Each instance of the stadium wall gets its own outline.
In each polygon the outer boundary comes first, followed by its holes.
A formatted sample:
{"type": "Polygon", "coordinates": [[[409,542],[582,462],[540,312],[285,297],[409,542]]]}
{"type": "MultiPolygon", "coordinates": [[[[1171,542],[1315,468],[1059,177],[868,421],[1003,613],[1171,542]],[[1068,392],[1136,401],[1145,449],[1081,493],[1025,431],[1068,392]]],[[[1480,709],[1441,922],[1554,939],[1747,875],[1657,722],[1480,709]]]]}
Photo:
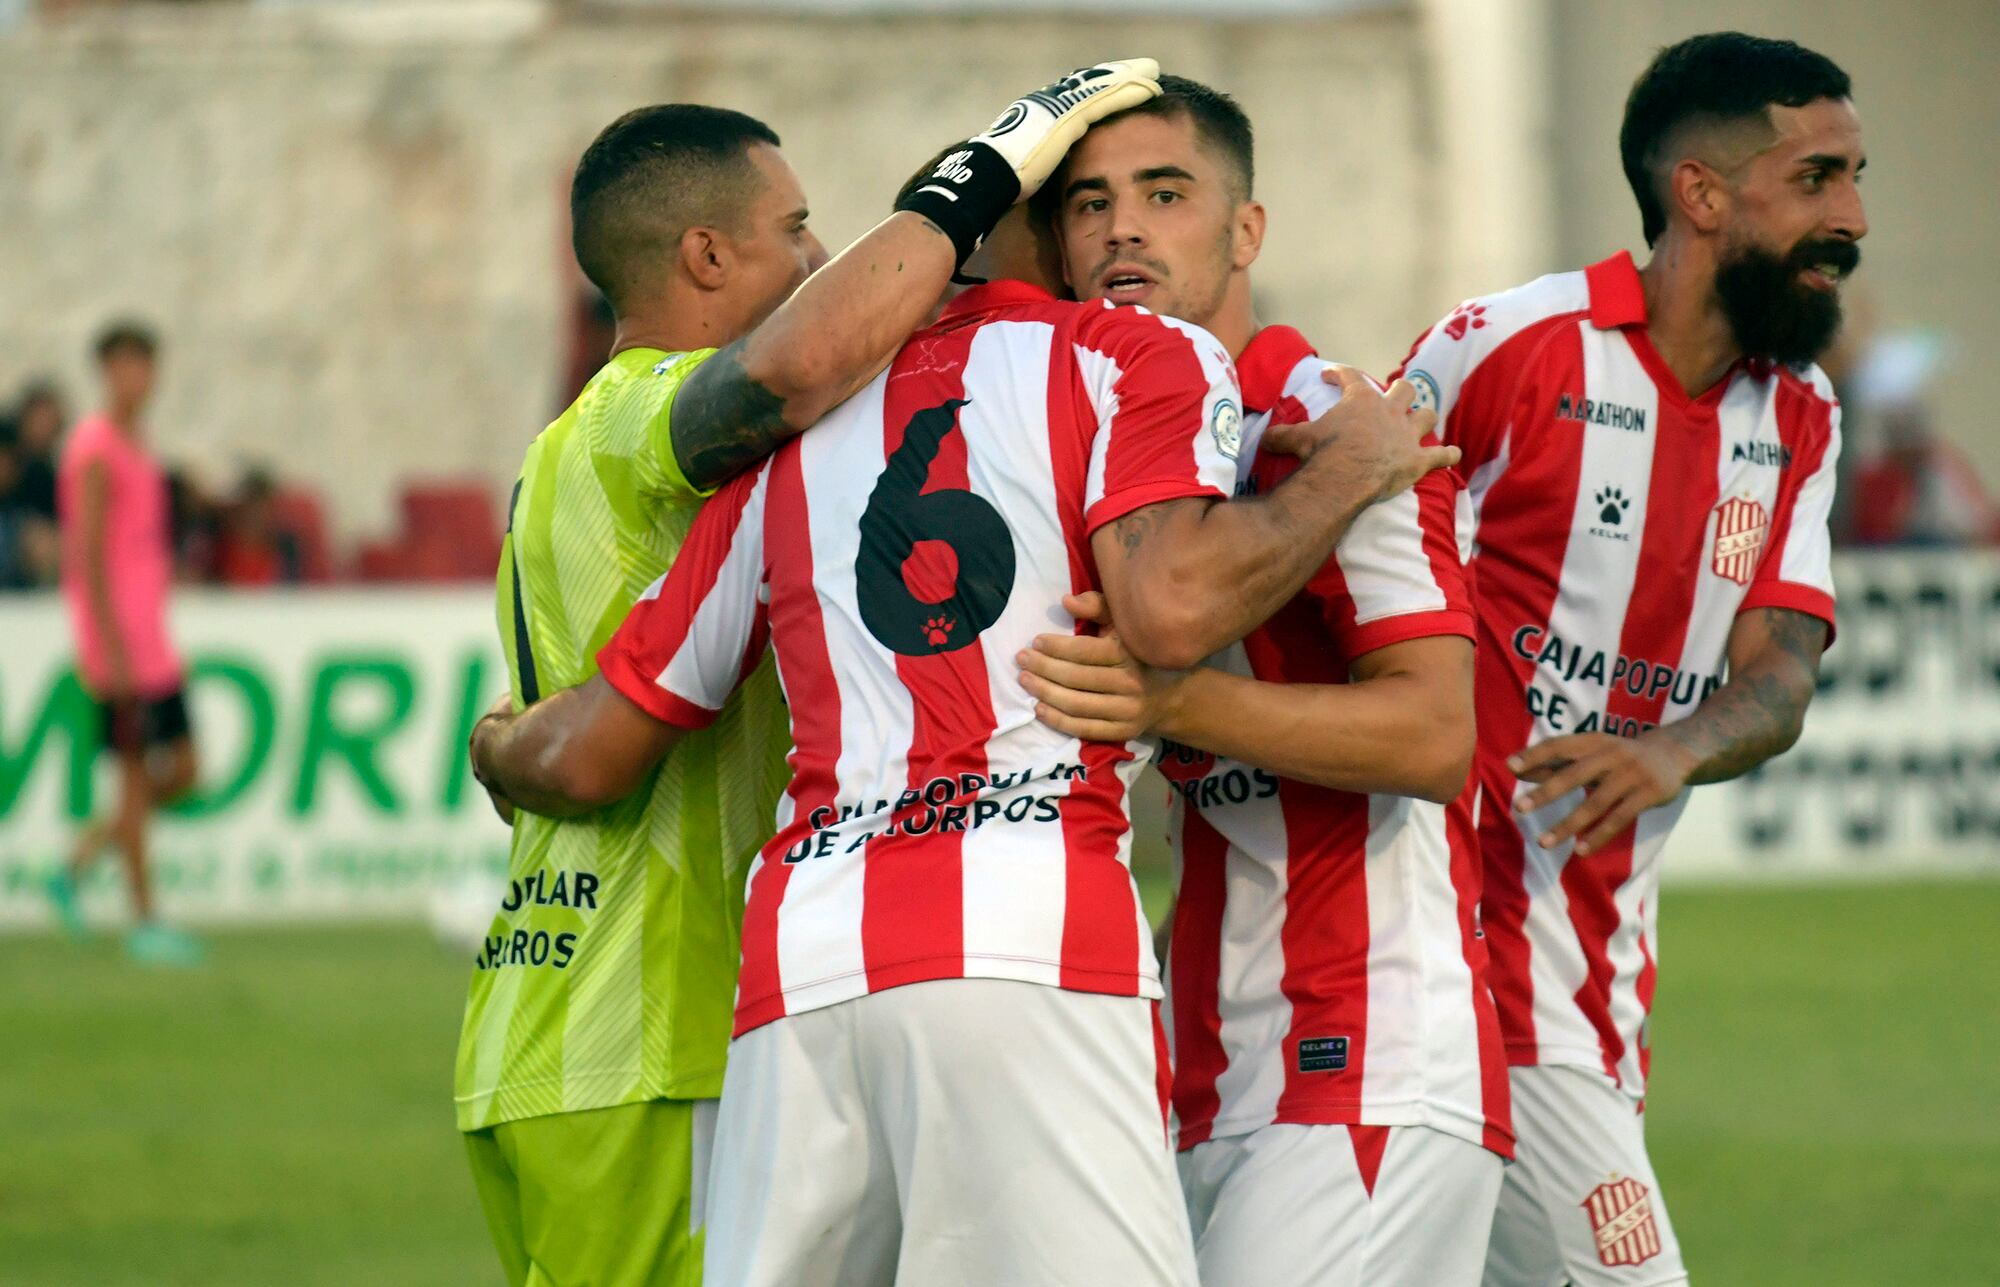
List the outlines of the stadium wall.
{"type": "MultiPolygon", "coordinates": [[[[191,663],[190,696],[205,768],[197,796],[163,820],[155,839],[161,901],[172,916],[205,921],[413,915],[469,886],[477,925],[505,868],[506,834],[468,773],[463,750],[472,724],[504,682],[489,591],[341,591],[183,596],[173,622],[191,663]]],[[[1800,746],[1742,781],[1697,790],[1666,854],[1669,878],[1810,879],[1959,872],[2000,875],[2000,556],[1878,555],[1840,560],[1841,631],[1800,746]]],[[[40,877],[112,789],[110,765],[92,763],[94,711],[75,682],[61,603],[44,597],[8,601],[8,664],[0,670],[0,929],[45,924],[40,877]]],[[[1166,786],[1150,774],[1138,792],[1137,862],[1164,864],[1166,786]]],[[[86,901],[100,917],[124,907],[117,875],[107,863],[93,875],[86,901]]]]}
{"type": "MultiPolygon", "coordinates": [[[[1384,371],[1457,296],[1468,257],[1513,273],[1547,237],[1533,211],[1503,218],[1477,194],[1446,191],[1441,137],[1468,135],[1436,74],[1433,28],[1413,5],[1324,17],[1206,23],[1170,18],[719,17],[672,12],[612,21],[557,20],[541,5],[154,6],[19,27],[0,38],[0,396],[31,372],[54,371],[82,395],[90,334],[113,312],[157,318],[169,344],[157,424],[162,449],[227,472],[239,457],[261,459],[329,494],[338,535],[385,527],[396,481],[412,472],[486,478],[499,494],[529,439],[556,409],[573,287],[563,200],[574,159],[598,127],[634,104],[680,98],[736,105],[771,122],[808,189],[821,238],[836,248],[867,230],[907,172],[949,138],[981,127],[1009,97],[1076,63],[1135,50],[1238,93],[1260,128],[1259,190],[1273,217],[1258,289],[1263,315],[1300,325],[1330,356],[1384,371]]],[[[1465,76],[1506,51],[1462,38],[1448,57],[1465,76]]],[[[1462,140],[1462,155],[1507,163],[1462,140]]]]}

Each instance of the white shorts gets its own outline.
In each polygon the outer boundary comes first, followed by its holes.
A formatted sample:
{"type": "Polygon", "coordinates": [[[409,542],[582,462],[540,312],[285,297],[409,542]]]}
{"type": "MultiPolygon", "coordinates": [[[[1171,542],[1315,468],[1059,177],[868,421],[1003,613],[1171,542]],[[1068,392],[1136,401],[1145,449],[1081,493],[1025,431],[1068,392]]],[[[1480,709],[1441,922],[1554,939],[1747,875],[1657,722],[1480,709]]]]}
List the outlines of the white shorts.
{"type": "Polygon", "coordinates": [[[1154,1002],[1003,980],[951,979],[906,985],[770,1022],[737,1038],[730,1048],[707,1198],[706,1287],[877,1287],[887,1284],[1017,1287],[1195,1287],[1193,1250],[1165,1129],[1154,1002]]]}
{"type": "Polygon", "coordinates": [[[1221,1287],[1477,1287],[1504,1163],[1498,1154],[1431,1128],[1276,1124],[1246,1134],[1209,1140],[1180,1154],[1179,1165],[1203,1283],[1221,1287]]]}
{"type": "Polygon", "coordinates": [[[1655,1287],[1688,1282],[1681,1255],[1645,1146],[1642,1117],[1631,1099],[1605,1075],[1569,1066],[1525,1066],[1511,1068],[1512,1112],[1517,1138],[1517,1162],[1506,1170],[1487,1261],[1485,1287],[1655,1287]]]}

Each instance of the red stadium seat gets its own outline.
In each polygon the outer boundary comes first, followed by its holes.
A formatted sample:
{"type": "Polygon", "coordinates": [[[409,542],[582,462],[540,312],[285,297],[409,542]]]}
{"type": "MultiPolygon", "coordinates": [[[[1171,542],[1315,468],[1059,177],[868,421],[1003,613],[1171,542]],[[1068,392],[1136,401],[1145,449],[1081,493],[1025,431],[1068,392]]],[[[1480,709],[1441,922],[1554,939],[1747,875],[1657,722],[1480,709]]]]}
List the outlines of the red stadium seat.
{"type": "Polygon", "coordinates": [[[327,535],[323,502],[317,493],[300,487],[292,486],[279,490],[272,498],[274,519],[278,528],[292,537],[298,547],[301,579],[309,583],[325,582],[333,578],[333,567],[327,535]]]}

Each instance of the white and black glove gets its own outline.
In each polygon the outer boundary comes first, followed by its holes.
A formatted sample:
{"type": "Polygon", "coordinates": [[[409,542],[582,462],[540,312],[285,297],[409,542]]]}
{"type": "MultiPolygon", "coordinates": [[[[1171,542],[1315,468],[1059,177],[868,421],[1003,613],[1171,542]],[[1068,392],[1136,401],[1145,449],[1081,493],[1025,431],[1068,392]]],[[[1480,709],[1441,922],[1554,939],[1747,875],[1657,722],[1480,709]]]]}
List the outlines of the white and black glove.
{"type": "Polygon", "coordinates": [[[956,247],[960,265],[1015,203],[1033,195],[1055,170],[1071,146],[1097,121],[1150,100],[1159,94],[1157,62],[1144,58],[1105,62],[1075,71],[1013,102],[987,129],[944,156],[925,182],[897,204],[897,209],[923,214],[947,233],[956,247]]]}

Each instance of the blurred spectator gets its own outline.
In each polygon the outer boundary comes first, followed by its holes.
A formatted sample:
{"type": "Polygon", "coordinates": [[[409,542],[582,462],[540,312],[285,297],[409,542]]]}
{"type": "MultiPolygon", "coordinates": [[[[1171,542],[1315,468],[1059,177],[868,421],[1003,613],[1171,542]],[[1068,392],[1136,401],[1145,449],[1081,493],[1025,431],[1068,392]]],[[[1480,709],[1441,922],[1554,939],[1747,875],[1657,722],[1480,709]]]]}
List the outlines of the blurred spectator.
{"type": "Polygon", "coordinates": [[[51,456],[64,421],[63,409],[52,385],[37,383],[29,385],[10,417],[0,417],[0,589],[25,589],[54,583],[59,570],[59,544],[56,525],[55,476],[51,456]]]}
{"type": "Polygon", "coordinates": [[[217,580],[217,557],[224,507],[192,472],[178,466],[169,466],[166,471],[169,507],[169,533],[175,579],[182,583],[202,583],[217,580]]]}
{"type": "Polygon", "coordinates": [[[0,419],[0,590],[24,589],[34,586],[35,579],[25,548],[25,527],[34,519],[17,498],[21,467],[14,423],[0,419]]]}
{"type": "Polygon", "coordinates": [[[1852,529],[1855,542],[1866,545],[1957,546],[2000,541],[2000,512],[1969,460],[1936,430],[1929,392],[1946,353],[1937,336],[1919,332],[1891,333],[1872,342],[1861,357],[1855,374],[1853,397],[1864,423],[1873,426],[1872,449],[1859,460],[1852,479],[1852,529]]]}
{"type": "Polygon", "coordinates": [[[69,417],[57,387],[49,380],[35,380],[25,386],[14,409],[13,417],[20,456],[19,496],[28,507],[51,523],[56,522],[56,456],[59,440],[69,417]]]}
{"type": "Polygon", "coordinates": [[[215,579],[227,585],[248,587],[295,583],[304,579],[304,557],[298,537],[280,525],[277,510],[277,490],[269,474],[256,468],[245,474],[233,502],[223,510],[215,557],[215,579]]]}

